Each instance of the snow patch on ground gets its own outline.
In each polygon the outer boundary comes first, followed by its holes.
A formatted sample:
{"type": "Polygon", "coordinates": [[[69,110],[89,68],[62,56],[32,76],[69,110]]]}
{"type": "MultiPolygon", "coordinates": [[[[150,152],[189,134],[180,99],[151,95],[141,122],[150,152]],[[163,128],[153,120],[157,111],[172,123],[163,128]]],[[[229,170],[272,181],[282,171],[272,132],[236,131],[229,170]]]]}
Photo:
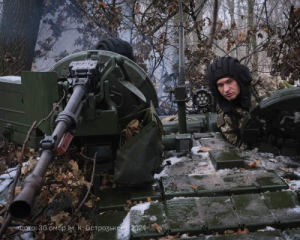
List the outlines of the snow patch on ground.
{"type": "Polygon", "coordinates": [[[128,212],[127,216],[126,216],[121,224],[117,229],[117,239],[120,240],[129,240],[130,236],[130,212],[128,212]]]}
{"type": "Polygon", "coordinates": [[[144,214],[144,211],[148,210],[150,207],[150,202],[148,202],[144,203],[138,204],[132,207],[131,210],[141,211],[142,214],[144,214]]]}
{"type": "Polygon", "coordinates": [[[300,207],[294,207],[296,208],[291,208],[286,211],[289,213],[300,214],[300,207]]]}
{"type": "Polygon", "coordinates": [[[0,82],[4,82],[17,84],[21,84],[21,77],[19,76],[3,76],[5,77],[0,77],[0,82]]]}
{"type": "Polygon", "coordinates": [[[209,159],[208,161],[204,162],[199,162],[198,167],[197,167],[193,170],[191,172],[188,176],[199,175],[205,175],[209,174],[216,171],[215,170],[215,169],[213,165],[209,159]]]}
{"type": "Polygon", "coordinates": [[[176,157],[172,157],[170,158],[169,158],[163,161],[163,164],[166,164],[168,160],[169,161],[170,161],[172,166],[173,165],[176,163],[181,161],[183,159],[176,157]]]}
{"type": "Polygon", "coordinates": [[[300,190],[300,180],[292,180],[288,182],[288,184],[291,190],[300,190]]]}
{"type": "Polygon", "coordinates": [[[200,150],[201,145],[197,146],[196,146],[191,149],[191,151],[193,154],[194,155],[200,155],[204,157],[208,157],[209,156],[209,152],[200,152],[198,153],[199,148],[200,150]]]}
{"type": "Polygon", "coordinates": [[[271,153],[261,153],[256,149],[254,149],[250,151],[242,151],[240,152],[241,156],[245,159],[245,163],[248,164],[258,160],[260,161],[256,168],[259,169],[272,170],[276,172],[277,174],[282,175],[283,171],[279,168],[290,168],[292,167],[295,171],[299,170],[299,174],[300,174],[300,162],[286,156],[276,156],[276,157],[271,153]]]}
{"type": "Polygon", "coordinates": [[[14,168],[7,169],[5,173],[1,175],[0,174],[0,179],[10,179],[14,178],[14,177],[16,174],[16,170],[17,168],[16,167],[14,168]]]}
{"type": "MultiPolygon", "coordinates": [[[[173,165],[177,163],[178,162],[182,161],[182,158],[178,158],[176,155],[175,157],[171,157],[167,159],[164,160],[162,164],[162,165],[166,165],[168,160],[169,162],[170,160],[171,165],[173,165]]],[[[163,170],[158,174],[155,174],[154,177],[156,179],[160,179],[160,177],[168,176],[167,170],[168,165],[166,166],[165,166],[163,170]]]]}
{"type": "Polygon", "coordinates": [[[33,237],[33,233],[31,232],[26,232],[22,234],[19,236],[17,236],[13,239],[16,240],[34,240],[35,238],[33,237]]]}
{"type": "MultiPolygon", "coordinates": [[[[18,167],[13,167],[15,168],[10,168],[6,170],[4,174],[0,175],[0,179],[11,179],[15,177],[17,170],[16,172],[17,168],[18,167]]],[[[25,162],[21,165],[23,166],[27,164],[27,162],[25,162]]]]}
{"type": "Polygon", "coordinates": [[[130,214],[132,210],[141,211],[142,215],[144,214],[144,211],[148,210],[150,207],[150,202],[148,202],[144,203],[138,204],[132,207],[125,218],[124,219],[120,226],[117,229],[117,239],[124,240],[129,240],[130,236],[130,214]]]}
{"type": "Polygon", "coordinates": [[[257,230],[261,232],[270,231],[275,231],[276,229],[272,227],[268,226],[264,229],[257,230]]]}
{"type": "Polygon", "coordinates": [[[4,191],[5,189],[9,187],[10,183],[11,184],[13,180],[11,179],[5,179],[1,182],[0,183],[0,193],[4,191]]]}

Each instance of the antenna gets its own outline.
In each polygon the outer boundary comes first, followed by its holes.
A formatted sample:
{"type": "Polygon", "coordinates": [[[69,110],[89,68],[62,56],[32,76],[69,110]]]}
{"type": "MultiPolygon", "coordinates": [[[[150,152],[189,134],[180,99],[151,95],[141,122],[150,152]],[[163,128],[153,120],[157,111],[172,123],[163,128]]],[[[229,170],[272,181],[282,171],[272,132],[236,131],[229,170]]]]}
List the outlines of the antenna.
{"type": "Polygon", "coordinates": [[[186,117],[186,104],[187,96],[185,83],[184,58],[184,34],[183,21],[182,0],[179,0],[179,12],[180,16],[179,37],[179,77],[178,86],[175,87],[175,98],[174,102],[177,102],[178,108],[178,115],[179,129],[179,133],[182,134],[187,132],[186,117]]]}

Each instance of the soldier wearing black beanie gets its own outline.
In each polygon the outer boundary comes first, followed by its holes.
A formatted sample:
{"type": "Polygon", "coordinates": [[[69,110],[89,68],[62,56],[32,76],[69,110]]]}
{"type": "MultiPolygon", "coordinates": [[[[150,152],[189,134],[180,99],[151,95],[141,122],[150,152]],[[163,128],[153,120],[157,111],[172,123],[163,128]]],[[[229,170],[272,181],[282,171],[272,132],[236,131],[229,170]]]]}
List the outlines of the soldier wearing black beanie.
{"type": "Polygon", "coordinates": [[[240,130],[242,124],[249,112],[251,105],[251,92],[250,90],[252,78],[249,68],[239,62],[236,58],[230,57],[223,57],[216,60],[209,66],[207,71],[209,82],[208,82],[210,90],[215,98],[216,96],[218,103],[218,115],[217,124],[229,142],[238,147],[246,148],[241,137],[240,130]]]}

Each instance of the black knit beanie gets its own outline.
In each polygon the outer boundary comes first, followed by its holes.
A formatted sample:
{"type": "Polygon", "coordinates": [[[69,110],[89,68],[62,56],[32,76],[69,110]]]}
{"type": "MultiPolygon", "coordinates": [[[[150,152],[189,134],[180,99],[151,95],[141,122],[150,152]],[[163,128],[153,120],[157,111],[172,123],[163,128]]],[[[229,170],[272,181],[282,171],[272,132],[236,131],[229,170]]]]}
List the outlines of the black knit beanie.
{"type": "Polygon", "coordinates": [[[236,80],[240,87],[241,93],[240,91],[241,106],[244,108],[249,108],[251,103],[251,93],[250,88],[252,77],[249,68],[245,65],[241,64],[236,58],[230,57],[223,57],[216,60],[209,66],[207,71],[208,77],[208,82],[210,90],[214,97],[218,98],[218,104],[223,112],[227,112],[231,110],[233,106],[233,103],[222,96],[219,91],[216,84],[219,79],[226,77],[230,77],[236,80]]]}

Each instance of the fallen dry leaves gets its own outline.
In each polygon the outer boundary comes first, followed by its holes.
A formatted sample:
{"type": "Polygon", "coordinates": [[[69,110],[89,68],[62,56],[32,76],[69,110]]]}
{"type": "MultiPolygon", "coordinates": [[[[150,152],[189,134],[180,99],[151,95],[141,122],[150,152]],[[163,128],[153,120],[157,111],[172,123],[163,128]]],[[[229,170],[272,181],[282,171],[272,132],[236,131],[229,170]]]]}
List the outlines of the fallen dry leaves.
{"type": "Polygon", "coordinates": [[[123,144],[130,140],[133,137],[139,133],[143,127],[139,121],[140,120],[134,119],[127,125],[125,129],[123,129],[121,135],[123,144]]]}
{"type": "Polygon", "coordinates": [[[245,226],[244,230],[242,230],[239,228],[237,232],[235,232],[232,230],[226,230],[224,233],[224,235],[231,235],[244,234],[249,233],[249,231],[245,226]]]}
{"type": "MultiPolygon", "coordinates": [[[[176,115],[177,116],[172,116],[164,118],[162,121],[163,122],[167,122],[178,121],[178,116],[176,115]]],[[[198,119],[197,118],[187,117],[186,120],[189,121],[197,121],[198,119]]]]}
{"type": "Polygon", "coordinates": [[[226,230],[224,233],[224,235],[232,235],[236,233],[232,230],[226,230]]]}
{"type": "Polygon", "coordinates": [[[91,198],[88,202],[84,203],[87,207],[92,208],[93,206],[93,202],[91,198]]]}
{"type": "Polygon", "coordinates": [[[35,157],[33,156],[32,155],[22,168],[21,170],[21,174],[26,175],[28,175],[35,167],[37,163],[37,161],[35,157]]]}
{"type": "Polygon", "coordinates": [[[77,162],[73,161],[75,160],[70,160],[69,163],[70,166],[73,171],[78,171],[79,170],[77,162]]]}
{"type": "Polygon", "coordinates": [[[180,237],[180,233],[179,232],[174,236],[169,235],[167,236],[158,238],[158,240],[172,240],[180,237]]]}
{"type": "Polygon", "coordinates": [[[249,233],[249,231],[245,226],[244,230],[238,229],[237,234],[245,234],[249,233]]]}
{"type": "Polygon", "coordinates": [[[207,147],[200,147],[200,148],[197,152],[197,153],[204,152],[208,152],[212,150],[211,148],[207,147]]]}
{"type": "Polygon", "coordinates": [[[129,212],[132,205],[132,204],[131,200],[128,200],[126,201],[127,205],[128,206],[124,207],[124,210],[127,212],[129,212]]]}
{"type": "Polygon", "coordinates": [[[155,228],[158,233],[161,233],[162,231],[162,227],[156,223],[150,225],[155,228]]]}
{"type": "Polygon", "coordinates": [[[280,167],[280,170],[285,171],[283,172],[289,173],[294,172],[294,169],[290,168],[288,168],[280,167]]]}
{"type": "Polygon", "coordinates": [[[255,161],[251,163],[248,164],[249,167],[253,168],[257,166],[260,162],[260,160],[256,160],[258,161],[255,161]]]}
{"type": "Polygon", "coordinates": [[[17,196],[21,191],[21,186],[17,186],[16,188],[15,186],[15,196],[17,196]]]}

